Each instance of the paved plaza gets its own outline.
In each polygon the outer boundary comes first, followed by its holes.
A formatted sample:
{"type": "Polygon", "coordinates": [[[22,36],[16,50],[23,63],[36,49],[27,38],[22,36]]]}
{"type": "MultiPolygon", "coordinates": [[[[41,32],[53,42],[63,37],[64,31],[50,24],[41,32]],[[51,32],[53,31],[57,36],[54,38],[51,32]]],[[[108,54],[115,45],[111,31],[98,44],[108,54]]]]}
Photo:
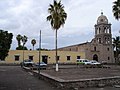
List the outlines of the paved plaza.
{"type": "Polygon", "coordinates": [[[116,65],[109,65],[108,67],[108,65],[103,68],[92,68],[80,67],[76,65],[72,65],[70,66],[68,65],[64,66],[66,65],[62,65],[60,66],[59,64],[60,69],[58,70],[60,71],[56,72],[55,69],[41,70],[42,73],[45,73],[51,76],[56,77],[60,79],[67,80],[73,80],[86,79],[97,78],[101,78],[106,77],[104,78],[109,77],[120,76],[120,66],[116,65]]]}
{"type": "MultiPolygon", "coordinates": [[[[120,90],[120,88],[115,88],[114,86],[106,87],[99,87],[79,88],[73,88],[69,89],[63,88],[62,89],[55,86],[46,81],[39,79],[38,78],[33,76],[33,73],[29,72],[25,72],[20,66],[0,66],[0,90],[120,90]]],[[[60,65],[59,67],[59,71],[57,72],[55,71],[55,67],[53,66],[49,66],[51,67],[46,70],[41,70],[40,73],[42,74],[46,74],[57,79],[66,80],[81,80],[88,79],[108,77],[120,76],[120,66],[116,66],[114,65],[106,66],[110,68],[89,68],[81,67],[74,65],[60,65]]]]}

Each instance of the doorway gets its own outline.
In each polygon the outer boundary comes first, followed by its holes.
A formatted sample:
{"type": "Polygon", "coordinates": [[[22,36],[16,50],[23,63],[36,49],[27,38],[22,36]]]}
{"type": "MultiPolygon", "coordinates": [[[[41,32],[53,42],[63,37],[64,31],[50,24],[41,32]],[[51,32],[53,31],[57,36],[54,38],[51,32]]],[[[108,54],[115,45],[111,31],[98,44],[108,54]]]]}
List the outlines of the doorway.
{"type": "Polygon", "coordinates": [[[42,55],[42,62],[46,63],[47,65],[48,61],[48,56],[44,55],[43,57],[42,55]]]}
{"type": "Polygon", "coordinates": [[[98,55],[96,54],[93,55],[93,60],[99,61],[98,60],[98,55]]]}

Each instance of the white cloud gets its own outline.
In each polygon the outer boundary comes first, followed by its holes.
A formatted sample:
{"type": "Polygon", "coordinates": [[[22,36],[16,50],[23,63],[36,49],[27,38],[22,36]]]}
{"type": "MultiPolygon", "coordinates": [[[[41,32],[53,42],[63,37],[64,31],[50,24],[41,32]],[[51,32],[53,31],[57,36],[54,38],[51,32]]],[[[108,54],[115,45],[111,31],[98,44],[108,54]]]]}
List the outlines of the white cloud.
{"type": "MultiPolygon", "coordinates": [[[[0,19],[0,29],[6,30],[13,33],[14,35],[13,43],[11,49],[15,49],[17,47],[17,43],[16,38],[17,34],[25,35],[28,37],[28,41],[26,44],[26,45],[29,49],[32,48],[31,41],[34,37],[37,41],[37,45],[36,43],[35,48],[38,48],[39,36],[39,31],[42,30],[42,47],[45,48],[54,48],[55,34],[55,33],[52,29],[49,22],[46,21],[46,18],[48,14],[47,10],[49,6],[49,4],[53,2],[53,0],[0,0],[0,12],[1,10],[0,19]]],[[[62,0],[62,2],[65,7],[65,11],[67,12],[67,16],[68,16],[65,24],[63,28],[62,26],[58,32],[58,47],[69,45],[77,44],[83,42],[90,41],[94,36],[94,26],[96,23],[97,19],[103,9],[104,15],[106,15],[108,18],[110,23],[112,23],[112,30],[113,36],[120,34],[116,32],[120,31],[119,30],[119,22],[115,20],[112,14],[112,2],[116,0],[108,0],[110,1],[104,0],[98,0],[100,1],[95,0],[91,0],[87,1],[83,0],[76,0],[78,1],[72,0],[62,0]]]]}

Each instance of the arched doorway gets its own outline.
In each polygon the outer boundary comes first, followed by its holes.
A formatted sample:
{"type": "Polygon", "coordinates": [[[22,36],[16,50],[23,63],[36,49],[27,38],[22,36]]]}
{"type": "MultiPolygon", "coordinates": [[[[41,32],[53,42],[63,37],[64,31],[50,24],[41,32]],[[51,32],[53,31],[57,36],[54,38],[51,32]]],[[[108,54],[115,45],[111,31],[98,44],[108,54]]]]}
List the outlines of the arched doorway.
{"type": "Polygon", "coordinates": [[[98,61],[98,57],[97,54],[94,54],[93,56],[93,60],[94,60],[98,61]]]}

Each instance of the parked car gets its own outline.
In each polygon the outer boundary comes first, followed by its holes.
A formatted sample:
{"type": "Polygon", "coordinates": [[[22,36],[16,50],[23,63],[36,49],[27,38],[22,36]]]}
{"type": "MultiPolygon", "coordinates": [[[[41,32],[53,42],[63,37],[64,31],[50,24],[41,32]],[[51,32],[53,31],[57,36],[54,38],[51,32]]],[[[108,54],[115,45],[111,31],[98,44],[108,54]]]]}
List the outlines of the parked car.
{"type": "Polygon", "coordinates": [[[47,66],[47,64],[43,62],[40,62],[40,65],[39,63],[39,62],[35,64],[37,66],[41,65],[39,66],[47,66]]]}
{"type": "Polygon", "coordinates": [[[28,59],[26,60],[24,60],[21,64],[24,66],[28,67],[32,67],[34,64],[34,62],[32,60],[28,59]]]}
{"type": "Polygon", "coordinates": [[[46,63],[42,62],[41,61],[39,65],[39,62],[35,64],[35,65],[38,69],[40,64],[40,69],[46,69],[47,65],[46,63]]]}
{"type": "Polygon", "coordinates": [[[107,61],[102,61],[101,64],[106,65],[107,63],[107,61]]]}
{"type": "Polygon", "coordinates": [[[77,65],[81,65],[79,64],[86,65],[90,65],[92,63],[87,59],[78,59],[77,61],[77,65]]]}
{"type": "Polygon", "coordinates": [[[90,64],[93,65],[101,65],[101,63],[100,63],[95,60],[90,60],[90,64]]]}

